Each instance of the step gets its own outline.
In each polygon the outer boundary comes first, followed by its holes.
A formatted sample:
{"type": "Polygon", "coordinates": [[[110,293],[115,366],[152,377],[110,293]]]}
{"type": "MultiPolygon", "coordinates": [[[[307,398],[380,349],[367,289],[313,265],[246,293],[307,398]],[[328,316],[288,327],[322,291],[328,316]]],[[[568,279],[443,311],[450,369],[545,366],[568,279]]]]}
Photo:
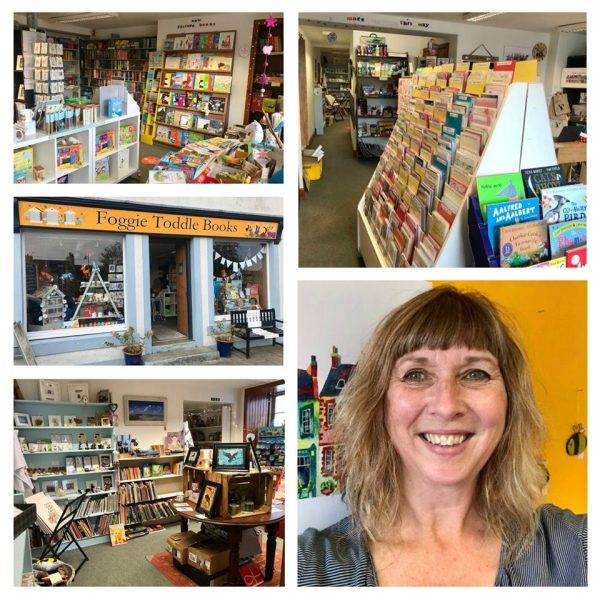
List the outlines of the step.
{"type": "Polygon", "coordinates": [[[152,354],[143,356],[145,365],[174,365],[197,364],[218,359],[219,355],[217,349],[196,345],[191,346],[187,345],[170,346],[168,350],[155,348],[152,354]]]}

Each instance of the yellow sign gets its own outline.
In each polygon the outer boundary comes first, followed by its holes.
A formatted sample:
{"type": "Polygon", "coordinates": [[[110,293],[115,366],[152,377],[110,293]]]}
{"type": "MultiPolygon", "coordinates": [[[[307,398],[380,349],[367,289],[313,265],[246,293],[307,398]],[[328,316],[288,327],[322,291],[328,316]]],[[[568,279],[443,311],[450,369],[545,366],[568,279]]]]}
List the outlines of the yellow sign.
{"type": "Polygon", "coordinates": [[[63,230],[112,231],[126,233],[153,234],[225,238],[246,238],[270,240],[277,240],[278,222],[247,220],[240,218],[182,214],[174,214],[141,210],[128,210],[117,208],[84,206],[48,203],[37,201],[18,200],[18,205],[20,226],[39,227],[63,230]]]}

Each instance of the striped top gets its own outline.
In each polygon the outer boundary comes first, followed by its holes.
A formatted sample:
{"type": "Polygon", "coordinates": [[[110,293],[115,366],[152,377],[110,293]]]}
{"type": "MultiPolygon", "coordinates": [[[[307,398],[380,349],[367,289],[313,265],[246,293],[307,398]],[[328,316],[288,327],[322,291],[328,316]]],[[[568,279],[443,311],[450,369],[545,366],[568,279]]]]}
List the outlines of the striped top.
{"type": "MultiPolygon", "coordinates": [[[[504,551],[501,552],[500,566],[495,581],[495,586],[587,586],[587,515],[576,515],[570,511],[547,504],[539,507],[539,522],[534,543],[514,562],[507,564],[503,561],[504,551]]],[[[378,586],[373,560],[364,536],[355,527],[350,516],[320,532],[315,529],[309,529],[299,538],[298,559],[298,586],[378,586]]]]}

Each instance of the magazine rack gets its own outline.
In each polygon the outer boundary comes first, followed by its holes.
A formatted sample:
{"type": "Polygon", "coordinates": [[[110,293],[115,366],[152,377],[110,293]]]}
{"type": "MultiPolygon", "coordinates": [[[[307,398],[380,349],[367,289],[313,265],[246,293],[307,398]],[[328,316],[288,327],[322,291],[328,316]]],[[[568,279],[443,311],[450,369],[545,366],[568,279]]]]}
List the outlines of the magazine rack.
{"type": "Polygon", "coordinates": [[[76,516],[80,507],[89,492],[85,491],[84,493],[66,504],[51,534],[45,537],[44,547],[41,554],[38,558],[42,560],[50,556],[58,560],[63,553],[74,543],[84,558],[75,570],[75,574],[89,558],[71,532],[70,527],[76,516]]]}

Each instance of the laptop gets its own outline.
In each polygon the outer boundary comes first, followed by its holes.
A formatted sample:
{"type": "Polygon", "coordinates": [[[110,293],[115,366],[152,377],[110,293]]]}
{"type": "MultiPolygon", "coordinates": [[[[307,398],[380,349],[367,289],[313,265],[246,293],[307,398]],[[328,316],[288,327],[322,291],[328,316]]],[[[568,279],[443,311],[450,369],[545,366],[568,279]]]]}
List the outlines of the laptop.
{"type": "Polygon", "coordinates": [[[578,126],[564,126],[557,138],[555,138],[555,142],[573,142],[578,140],[582,132],[584,132],[584,129],[578,126]]]}

